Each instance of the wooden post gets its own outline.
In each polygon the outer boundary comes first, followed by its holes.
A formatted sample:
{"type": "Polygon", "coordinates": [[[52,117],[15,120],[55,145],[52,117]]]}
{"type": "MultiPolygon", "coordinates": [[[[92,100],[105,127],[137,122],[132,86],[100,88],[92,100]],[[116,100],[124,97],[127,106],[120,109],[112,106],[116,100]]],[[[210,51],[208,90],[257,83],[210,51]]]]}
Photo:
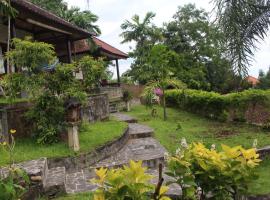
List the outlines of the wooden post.
{"type": "Polygon", "coordinates": [[[72,56],[71,47],[71,43],[70,39],[67,39],[67,51],[68,63],[72,63],[72,56]]]}
{"type": "MultiPolygon", "coordinates": [[[[15,38],[16,38],[16,34],[15,21],[14,19],[11,19],[10,24],[10,38],[11,40],[15,38]]],[[[14,69],[15,70],[13,71],[18,72],[18,68],[15,64],[14,69]]],[[[14,48],[12,44],[11,46],[11,49],[14,48]]],[[[9,67],[12,68],[12,66],[9,67]]]]}
{"type": "Polygon", "coordinates": [[[120,88],[121,83],[120,78],[119,66],[118,59],[115,60],[116,62],[117,75],[117,79],[118,85],[120,88]]]}

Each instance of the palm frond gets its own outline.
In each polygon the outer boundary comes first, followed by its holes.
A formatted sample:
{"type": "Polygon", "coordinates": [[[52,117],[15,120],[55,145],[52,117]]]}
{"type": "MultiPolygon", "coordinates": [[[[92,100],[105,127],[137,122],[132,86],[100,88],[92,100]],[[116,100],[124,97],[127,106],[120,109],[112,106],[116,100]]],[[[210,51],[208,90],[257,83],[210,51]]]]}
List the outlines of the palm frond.
{"type": "Polygon", "coordinates": [[[8,0],[0,0],[0,15],[9,16],[13,18],[15,18],[17,14],[17,10],[13,8],[10,4],[8,0]]]}
{"type": "Polygon", "coordinates": [[[269,29],[270,23],[270,0],[214,0],[217,13],[217,17],[220,27],[225,35],[225,39],[224,43],[227,47],[227,56],[231,61],[234,71],[239,75],[244,76],[248,74],[248,69],[251,64],[251,62],[254,58],[254,52],[257,48],[257,43],[261,40],[265,38],[269,29]]]}

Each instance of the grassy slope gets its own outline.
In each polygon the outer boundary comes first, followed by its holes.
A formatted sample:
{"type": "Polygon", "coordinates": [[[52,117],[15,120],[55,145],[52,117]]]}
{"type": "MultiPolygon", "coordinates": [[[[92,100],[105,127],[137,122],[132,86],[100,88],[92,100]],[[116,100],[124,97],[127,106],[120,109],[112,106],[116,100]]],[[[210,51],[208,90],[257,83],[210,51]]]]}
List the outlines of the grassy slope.
{"type": "MultiPolygon", "coordinates": [[[[83,124],[81,128],[79,136],[80,140],[80,145],[81,149],[80,152],[90,151],[97,147],[122,135],[124,131],[128,124],[121,122],[117,122],[114,120],[103,122],[98,122],[91,124],[83,124]]],[[[63,142],[56,144],[45,146],[47,145],[40,145],[35,143],[33,139],[18,139],[16,142],[15,155],[14,155],[16,163],[22,161],[36,159],[42,157],[61,157],[70,155],[74,155],[74,152],[68,148],[67,144],[63,142]]],[[[7,153],[3,151],[0,146],[0,165],[6,165],[9,159],[7,153]]]]}
{"type": "MultiPolygon", "coordinates": [[[[262,130],[256,127],[244,124],[226,123],[221,123],[211,120],[180,110],[169,108],[168,111],[168,120],[163,122],[161,108],[157,108],[158,113],[158,117],[152,118],[150,115],[151,110],[146,110],[144,106],[138,106],[133,108],[129,114],[138,118],[139,122],[151,126],[155,131],[155,136],[160,142],[163,145],[172,153],[176,150],[180,143],[181,138],[185,137],[189,143],[195,141],[200,141],[209,146],[212,144],[216,144],[219,149],[221,143],[233,146],[241,144],[243,147],[248,148],[252,147],[254,139],[258,139],[258,146],[262,147],[270,144],[270,133],[262,130]]],[[[261,165],[258,169],[260,176],[259,180],[252,184],[251,189],[251,193],[256,194],[263,194],[270,193],[270,161],[266,160],[261,165]]]]}

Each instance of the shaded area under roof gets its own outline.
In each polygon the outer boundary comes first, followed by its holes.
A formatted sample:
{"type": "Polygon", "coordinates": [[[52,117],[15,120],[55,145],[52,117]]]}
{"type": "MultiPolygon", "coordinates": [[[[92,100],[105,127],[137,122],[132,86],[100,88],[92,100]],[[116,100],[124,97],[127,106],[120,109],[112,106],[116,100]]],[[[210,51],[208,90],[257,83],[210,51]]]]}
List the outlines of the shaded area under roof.
{"type": "Polygon", "coordinates": [[[30,32],[34,34],[36,39],[41,40],[45,40],[54,39],[53,34],[49,35],[49,31],[45,29],[51,29],[52,32],[60,33],[66,35],[70,39],[74,41],[91,37],[93,34],[70,23],[50,12],[37,6],[34,4],[26,0],[11,0],[12,5],[19,13],[15,20],[16,26],[17,27],[30,32]]]}

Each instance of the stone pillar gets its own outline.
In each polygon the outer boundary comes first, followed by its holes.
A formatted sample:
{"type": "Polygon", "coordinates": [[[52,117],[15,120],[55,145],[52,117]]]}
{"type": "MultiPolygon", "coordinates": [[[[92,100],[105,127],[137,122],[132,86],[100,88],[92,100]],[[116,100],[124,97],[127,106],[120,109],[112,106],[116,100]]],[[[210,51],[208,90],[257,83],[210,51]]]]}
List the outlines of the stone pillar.
{"type": "Polygon", "coordinates": [[[80,147],[79,143],[78,128],[78,123],[69,123],[68,128],[68,143],[69,147],[73,149],[75,151],[79,151],[80,147]]]}

